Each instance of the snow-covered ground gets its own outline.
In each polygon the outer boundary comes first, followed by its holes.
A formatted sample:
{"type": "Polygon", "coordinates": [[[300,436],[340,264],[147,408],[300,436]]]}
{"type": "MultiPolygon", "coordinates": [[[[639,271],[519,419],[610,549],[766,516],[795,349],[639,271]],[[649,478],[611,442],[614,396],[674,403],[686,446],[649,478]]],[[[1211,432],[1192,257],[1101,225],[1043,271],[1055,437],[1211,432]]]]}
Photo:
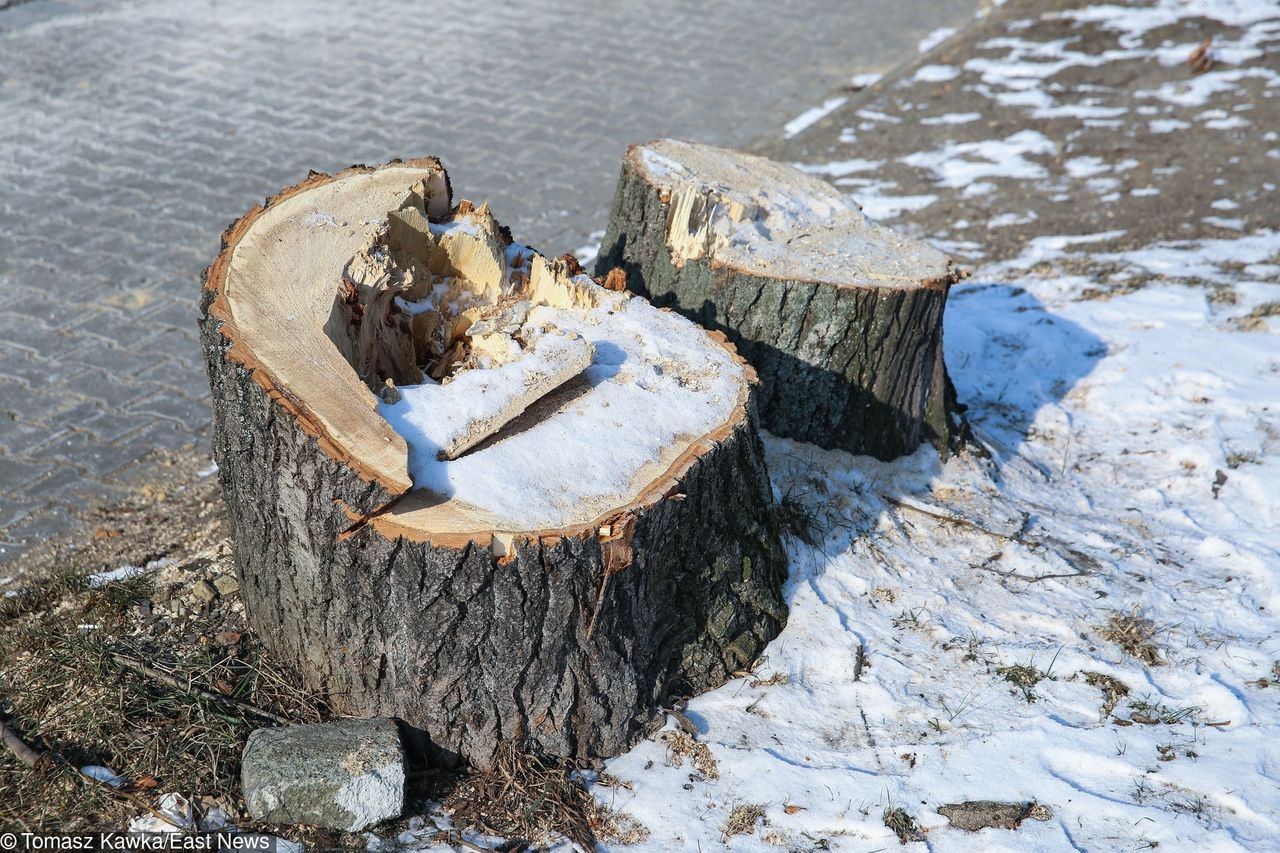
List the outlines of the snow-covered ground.
{"type": "Polygon", "coordinates": [[[762,803],[765,815],[752,834],[727,839],[731,849],[870,849],[899,846],[882,819],[886,808],[903,808],[917,820],[933,850],[1280,849],[1280,612],[1277,510],[1280,506],[1280,322],[1253,310],[1273,298],[1280,233],[1240,240],[1161,246],[1113,259],[1133,275],[1133,291],[1102,298],[1097,280],[1056,272],[1071,261],[1070,241],[1046,241],[1029,253],[1036,275],[1021,262],[985,269],[953,292],[946,331],[949,366],[974,428],[992,456],[965,455],[942,462],[932,449],[890,464],[777,439],[767,442],[776,489],[813,510],[819,534],[815,546],[791,539],[790,622],[754,674],[692,701],[687,712],[719,766],[715,780],[681,763],[658,738],[609,763],[609,772],[633,787],[597,789],[597,795],[640,820],[653,833],[643,849],[717,849],[734,806],[762,803]],[[1053,811],[1052,820],[973,834],[950,828],[937,806],[983,799],[1038,802],[1053,811]],[[1142,661],[1108,638],[1111,625],[1153,632],[1142,661]],[[1106,714],[1108,678],[1129,690],[1106,714]],[[1197,279],[1150,281],[1178,266],[1197,279]],[[860,678],[855,675],[860,644],[866,652],[860,678]]]}

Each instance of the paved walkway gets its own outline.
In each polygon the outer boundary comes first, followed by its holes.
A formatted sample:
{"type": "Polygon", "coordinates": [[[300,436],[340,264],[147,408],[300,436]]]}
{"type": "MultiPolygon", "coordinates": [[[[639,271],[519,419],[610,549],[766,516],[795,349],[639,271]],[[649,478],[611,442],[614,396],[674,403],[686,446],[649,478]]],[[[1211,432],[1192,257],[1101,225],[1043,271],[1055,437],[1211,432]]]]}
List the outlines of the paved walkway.
{"type": "Polygon", "coordinates": [[[739,145],[769,134],[856,74],[910,57],[928,32],[970,19],[974,0],[832,3],[804,0],[782,7],[766,0],[716,8],[690,0],[622,4],[552,0],[478,5],[466,0],[437,3],[428,15],[408,3],[339,4],[231,2],[37,0],[0,9],[0,493],[0,560],[68,523],[68,508],[118,496],[112,475],[150,450],[206,440],[207,392],[195,334],[198,274],[215,253],[220,230],[257,200],[307,173],[400,156],[440,154],[464,196],[489,201],[519,237],[555,254],[577,248],[603,223],[625,144],[666,134],[739,145]]]}

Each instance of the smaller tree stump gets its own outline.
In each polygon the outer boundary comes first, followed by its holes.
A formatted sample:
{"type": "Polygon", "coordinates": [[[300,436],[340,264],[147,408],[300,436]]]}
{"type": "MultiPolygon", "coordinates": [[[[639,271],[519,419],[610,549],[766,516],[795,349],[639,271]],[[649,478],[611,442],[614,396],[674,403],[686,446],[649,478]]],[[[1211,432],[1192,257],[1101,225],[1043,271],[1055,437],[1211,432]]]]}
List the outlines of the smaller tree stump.
{"type": "Polygon", "coordinates": [[[616,755],[660,723],[670,697],[709,690],[750,664],[786,621],[781,586],[786,567],[756,423],[754,373],[724,338],[620,289],[618,276],[595,282],[570,258],[551,260],[515,242],[485,207],[454,200],[439,161],[426,159],[311,177],[250,212],[225,233],[222,251],[206,274],[202,338],[214,409],[214,451],[232,524],[240,587],[249,622],[268,648],[350,715],[397,717],[424,731],[443,754],[487,766],[505,741],[567,758],[616,755]]]}
{"type": "Polygon", "coordinates": [[[949,286],[960,277],[950,259],[938,250],[872,222],[837,189],[792,167],[735,151],[669,140],[661,140],[628,149],[596,267],[598,276],[621,267],[630,286],[660,306],[671,306],[708,328],[725,331],[762,379],[760,407],[763,426],[779,435],[888,460],[915,450],[924,441],[932,441],[945,455],[964,430],[943,358],[943,313],[949,286]]]}

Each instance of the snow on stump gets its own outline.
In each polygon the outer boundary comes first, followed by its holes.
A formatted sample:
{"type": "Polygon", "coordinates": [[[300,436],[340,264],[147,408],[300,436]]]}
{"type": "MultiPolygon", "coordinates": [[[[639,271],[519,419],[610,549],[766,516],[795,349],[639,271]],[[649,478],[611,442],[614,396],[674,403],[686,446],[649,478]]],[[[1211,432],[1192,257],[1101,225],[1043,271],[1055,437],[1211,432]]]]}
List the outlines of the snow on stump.
{"type": "Polygon", "coordinates": [[[322,724],[259,729],[249,736],[242,757],[242,787],[250,815],[257,820],[286,824],[304,824],[355,832],[399,816],[403,808],[405,775],[403,750],[395,721],[387,719],[357,720],[351,719],[322,724]]]}
{"type": "Polygon", "coordinates": [[[724,338],[626,292],[618,274],[597,283],[568,258],[552,260],[514,242],[485,207],[454,202],[440,163],[427,159],[312,177],[256,208],[227,231],[222,252],[207,272],[201,332],[214,405],[214,449],[232,525],[241,592],[251,624],[272,653],[293,664],[345,714],[398,717],[427,732],[439,759],[461,757],[486,766],[502,742],[565,757],[611,756],[624,750],[661,722],[664,702],[718,685],[753,660],[786,620],[780,589],[786,571],[755,416],[756,375],[724,338]]]}
{"type": "Polygon", "coordinates": [[[950,259],[939,251],[870,221],[853,202],[826,182],[765,158],[698,144],[661,140],[628,149],[596,267],[598,275],[621,267],[630,286],[659,306],[670,306],[708,328],[722,330],[757,371],[761,381],[759,408],[763,425],[776,434],[887,460],[913,451],[925,440],[947,453],[963,429],[943,359],[943,313],[949,287],[959,277],[950,259]]]}

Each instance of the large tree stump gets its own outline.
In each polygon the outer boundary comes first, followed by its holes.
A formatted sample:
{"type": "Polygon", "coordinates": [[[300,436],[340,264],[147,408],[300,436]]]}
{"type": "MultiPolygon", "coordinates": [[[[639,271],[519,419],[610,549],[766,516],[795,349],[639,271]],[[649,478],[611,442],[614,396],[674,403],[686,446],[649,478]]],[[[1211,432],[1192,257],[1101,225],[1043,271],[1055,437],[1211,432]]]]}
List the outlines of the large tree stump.
{"type": "Polygon", "coordinates": [[[662,140],[628,149],[596,268],[597,275],[621,267],[632,287],[659,306],[671,306],[708,328],[724,331],[761,376],[760,408],[763,426],[780,435],[886,459],[914,451],[922,441],[933,441],[945,454],[963,429],[942,355],[943,312],[949,287],[959,276],[942,252],[873,223],[837,189],[796,169],[759,157],[702,145],[662,140]]]}
{"type": "Polygon", "coordinates": [[[309,177],[234,223],[206,277],[201,333],[214,406],[214,450],[234,531],[235,553],[248,620],[267,647],[349,715],[398,717],[423,730],[443,753],[486,764],[504,740],[563,756],[609,756],[623,750],[661,721],[660,707],[673,696],[707,690],[744,668],[780,630],[786,615],[779,589],[786,570],[755,421],[755,375],[723,338],[621,290],[617,275],[601,286],[566,259],[551,261],[511,240],[486,209],[454,202],[440,163],[428,159],[309,177]]]}

